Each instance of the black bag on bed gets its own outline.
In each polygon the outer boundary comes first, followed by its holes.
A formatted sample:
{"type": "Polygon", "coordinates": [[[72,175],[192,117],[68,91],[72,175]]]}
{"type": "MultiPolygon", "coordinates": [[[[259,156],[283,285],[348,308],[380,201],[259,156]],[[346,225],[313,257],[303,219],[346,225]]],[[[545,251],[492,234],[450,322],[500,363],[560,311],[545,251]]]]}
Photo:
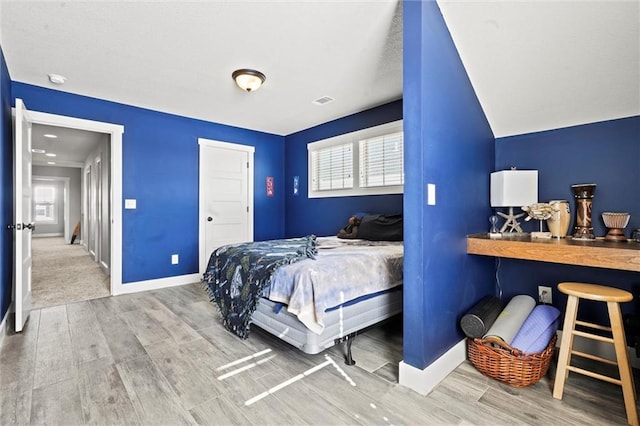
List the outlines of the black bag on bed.
{"type": "Polygon", "coordinates": [[[403,218],[402,214],[393,214],[391,215],[366,215],[362,218],[357,231],[357,238],[373,241],[403,241],[403,218]]]}

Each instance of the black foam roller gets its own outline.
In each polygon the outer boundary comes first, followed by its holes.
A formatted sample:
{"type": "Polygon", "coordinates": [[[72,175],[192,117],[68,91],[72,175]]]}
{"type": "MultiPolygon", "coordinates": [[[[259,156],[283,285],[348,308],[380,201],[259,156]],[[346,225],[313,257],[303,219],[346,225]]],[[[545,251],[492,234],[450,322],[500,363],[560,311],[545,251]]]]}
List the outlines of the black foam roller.
{"type": "Polygon", "coordinates": [[[488,296],[480,301],[474,306],[461,318],[460,325],[466,336],[470,338],[480,338],[486,334],[486,333],[493,324],[504,307],[502,301],[498,298],[494,296],[488,296]]]}

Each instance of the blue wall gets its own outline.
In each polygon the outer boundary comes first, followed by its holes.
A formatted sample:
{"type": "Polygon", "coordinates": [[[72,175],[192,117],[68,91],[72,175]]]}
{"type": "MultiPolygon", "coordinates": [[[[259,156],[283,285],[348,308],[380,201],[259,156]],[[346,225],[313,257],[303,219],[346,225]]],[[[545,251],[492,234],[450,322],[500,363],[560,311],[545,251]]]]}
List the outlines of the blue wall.
{"type": "Polygon", "coordinates": [[[308,157],[307,144],[316,141],[402,119],[402,101],[397,101],[345,117],[286,136],[285,148],[286,180],[285,187],[286,217],[287,217],[285,233],[290,237],[308,234],[325,235],[335,235],[344,226],[351,215],[356,212],[378,213],[382,214],[403,212],[402,195],[368,196],[308,199],[308,157]],[[299,196],[293,196],[293,176],[299,176],[299,196]]]}
{"type": "Polygon", "coordinates": [[[575,202],[571,188],[571,184],[593,183],[597,185],[592,206],[592,219],[595,236],[604,236],[607,231],[603,223],[601,215],[604,211],[629,212],[631,216],[627,231],[628,237],[631,229],[640,228],[640,117],[628,118],[496,139],[496,170],[508,169],[511,165],[521,169],[537,169],[539,173],[539,200],[564,199],[569,200],[573,217],[575,210],[575,202]]]}
{"type": "MultiPolygon", "coordinates": [[[[535,133],[496,139],[496,170],[506,169],[513,165],[523,169],[537,169],[539,173],[539,200],[569,199],[572,213],[571,232],[574,224],[575,201],[570,186],[579,183],[593,183],[597,185],[593,202],[592,218],[595,236],[604,236],[607,231],[600,214],[605,211],[629,212],[631,216],[625,235],[630,236],[632,230],[640,227],[640,116],[535,133]]],[[[557,283],[563,281],[580,281],[621,287],[640,295],[640,273],[618,271],[596,268],[567,266],[504,259],[499,273],[505,292],[505,300],[516,294],[537,295],[537,286],[542,284],[552,286],[554,305],[564,310],[567,298],[556,290],[557,283]]],[[[609,322],[602,307],[588,307],[579,313],[592,321],[609,322]]],[[[634,305],[629,303],[622,306],[623,312],[628,313],[634,310],[634,305]]]]}
{"type": "Polygon", "coordinates": [[[0,321],[5,315],[11,303],[12,293],[13,231],[9,230],[6,226],[13,223],[13,154],[11,106],[12,98],[10,77],[1,47],[0,48],[0,203],[0,321]]]}
{"type": "Polygon", "coordinates": [[[283,182],[284,170],[284,137],[149,110],[48,89],[13,81],[13,96],[24,100],[27,108],[31,110],[106,122],[125,126],[123,138],[123,198],[137,198],[137,210],[123,210],[123,283],[198,273],[198,137],[255,146],[254,238],[258,240],[281,238],[284,234],[284,204],[283,191],[278,190],[278,182],[283,182]],[[273,176],[276,186],[275,197],[267,197],[264,189],[266,176],[273,176]],[[179,265],[171,265],[169,260],[172,253],[179,253],[181,261],[179,265]]]}
{"type": "Polygon", "coordinates": [[[494,167],[494,137],[466,73],[439,9],[435,1],[404,1],[404,80],[405,186],[404,203],[405,225],[404,300],[404,362],[422,370],[463,338],[458,325],[460,317],[483,296],[495,293],[493,276],[494,266],[493,259],[466,255],[466,235],[488,229],[489,203],[489,179],[494,167]],[[427,182],[436,184],[436,206],[427,206],[425,198],[427,182]]]}

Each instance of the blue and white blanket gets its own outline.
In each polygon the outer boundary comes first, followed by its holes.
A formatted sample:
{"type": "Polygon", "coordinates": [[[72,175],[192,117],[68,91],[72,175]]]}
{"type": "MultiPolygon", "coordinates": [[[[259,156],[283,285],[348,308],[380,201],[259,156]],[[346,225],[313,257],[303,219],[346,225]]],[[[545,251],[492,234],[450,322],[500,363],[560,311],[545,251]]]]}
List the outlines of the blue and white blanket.
{"type": "Polygon", "coordinates": [[[402,284],[403,276],[403,242],[377,242],[361,240],[344,240],[333,237],[318,237],[318,253],[314,260],[306,259],[278,268],[271,277],[271,286],[265,289],[265,296],[275,302],[286,304],[288,312],[294,315],[313,332],[320,334],[324,328],[323,318],[326,310],[362,296],[386,290],[402,284]]]}
{"type": "Polygon", "coordinates": [[[303,259],[313,258],[316,253],[316,238],[313,234],[307,237],[225,245],[213,251],[207,269],[203,277],[203,281],[210,296],[217,304],[223,319],[223,323],[225,327],[240,337],[245,339],[248,335],[250,320],[259,298],[268,284],[273,273],[278,267],[296,262],[303,259]]]}

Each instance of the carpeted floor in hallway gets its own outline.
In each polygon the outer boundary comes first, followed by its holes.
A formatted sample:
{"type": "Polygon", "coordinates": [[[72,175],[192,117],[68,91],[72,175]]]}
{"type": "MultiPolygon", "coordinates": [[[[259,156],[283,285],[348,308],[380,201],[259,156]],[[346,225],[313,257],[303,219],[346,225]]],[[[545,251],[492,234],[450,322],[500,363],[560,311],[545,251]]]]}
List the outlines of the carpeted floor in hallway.
{"type": "Polygon", "coordinates": [[[78,244],[70,245],[65,243],[63,237],[43,237],[32,239],[33,266],[32,271],[32,296],[34,309],[59,305],[67,303],[104,297],[109,295],[109,276],[104,273],[98,263],[94,261],[84,247],[78,244]]]}

